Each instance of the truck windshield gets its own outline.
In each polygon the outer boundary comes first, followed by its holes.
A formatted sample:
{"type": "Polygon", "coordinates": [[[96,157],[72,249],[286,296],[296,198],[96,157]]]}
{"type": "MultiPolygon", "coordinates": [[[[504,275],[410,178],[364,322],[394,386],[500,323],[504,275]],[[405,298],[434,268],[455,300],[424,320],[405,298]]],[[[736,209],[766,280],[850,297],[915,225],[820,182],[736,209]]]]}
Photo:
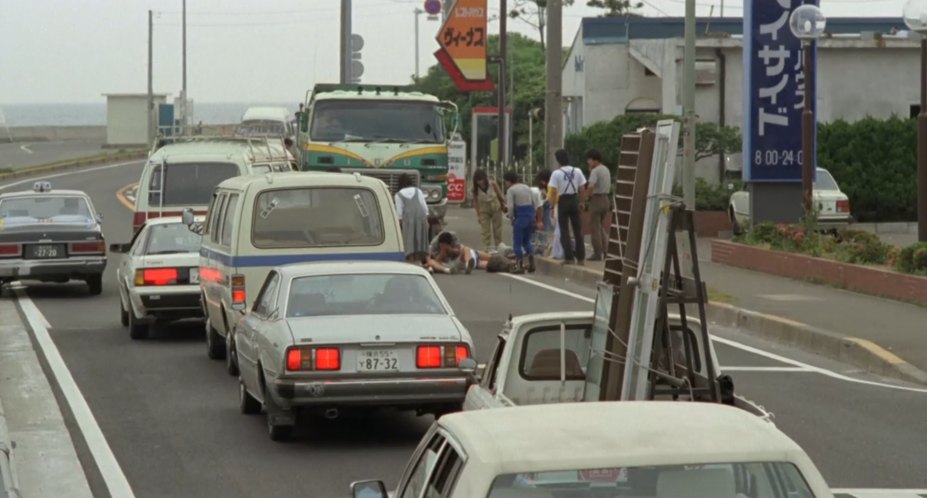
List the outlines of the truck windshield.
{"type": "Polygon", "coordinates": [[[314,141],[326,141],[420,143],[444,143],[444,132],[443,119],[435,104],[423,102],[359,100],[330,100],[317,102],[313,105],[310,138],[314,141]]]}
{"type": "Polygon", "coordinates": [[[488,498],[500,498],[504,496],[591,498],[685,498],[695,497],[732,498],[738,496],[749,496],[753,498],[814,498],[813,494],[798,469],[791,463],[776,462],[772,463],[745,463],[659,466],[566,470],[562,471],[521,473],[501,475],[494,480],[488,498]]]}

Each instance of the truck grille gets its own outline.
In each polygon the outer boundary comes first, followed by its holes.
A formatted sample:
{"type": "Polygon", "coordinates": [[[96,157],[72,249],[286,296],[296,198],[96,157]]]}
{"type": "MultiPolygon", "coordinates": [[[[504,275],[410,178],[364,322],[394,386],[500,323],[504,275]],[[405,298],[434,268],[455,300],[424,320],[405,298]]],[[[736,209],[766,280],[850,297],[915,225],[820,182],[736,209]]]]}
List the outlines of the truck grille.
{"type": "Polygon", "coordinates": [[[375,169],[356,169],[342,168],[342,172],[347,173],[359,173],[363,175],[379,179],[387,185],[391,193],[394,194],[398,191],[398,184],[399,178],[403,173],[411,175],[416,186],[420,185],[420,176],[419,172],[415,170],[375,169]]]}

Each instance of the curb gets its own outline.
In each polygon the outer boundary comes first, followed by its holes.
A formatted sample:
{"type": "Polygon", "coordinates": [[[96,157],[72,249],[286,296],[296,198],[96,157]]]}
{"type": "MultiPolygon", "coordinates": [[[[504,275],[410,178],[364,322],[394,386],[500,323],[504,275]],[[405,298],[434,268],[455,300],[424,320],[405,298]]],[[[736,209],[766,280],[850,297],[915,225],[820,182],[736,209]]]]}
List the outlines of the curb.
{"type": "Polygon", "coordinates": [[[11,441],[6,423],[5,414],[2,403],[0,401],[0,483],[3,487],[0,490],[0,495],[11,498],[18,498],[21,496],[15,469],[13,451],[15,447],[11,441]]]}
{"type": "MultiPolygon", "coordinates": [[[[753,336],[794,347],[854,366],[879,375],[903,381],[927,384],[927,373],[873,342],[865,339],[843,336],[831,331],[785,318],[744,309],[729,304],[709,302],[707,308],[708,320],[722,325],[738,327],[753,336]]],[[[558,261],[544,257],[536,257],[537,270],[540,274],[557,277],[587,286],[594,286],[602,279],[600,271],[573,265],[564,266],[558,261]]]]}
{"type": "Polygon", "coordinates": [[[57,172],[111,163],[120,161],[147,158],[148,151],[143,150],[141,151],[106,155],[72,159],[41,165],[30,166],[4,172],[0,172],[0,180],[7,180],[36,175],[36,174],[57,172]]]}

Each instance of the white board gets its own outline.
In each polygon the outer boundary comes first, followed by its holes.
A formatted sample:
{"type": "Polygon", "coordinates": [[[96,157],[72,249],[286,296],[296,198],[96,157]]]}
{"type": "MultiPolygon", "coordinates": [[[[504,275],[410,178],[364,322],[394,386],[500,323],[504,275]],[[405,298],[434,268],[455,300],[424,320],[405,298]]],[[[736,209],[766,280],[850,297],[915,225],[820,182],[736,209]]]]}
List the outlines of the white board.
{"type": "Polygon", "coordinates": [[[447,198],[449,203],[463,203],[466,199],[466,183],[467,179],[466,164],[466,143],[461,140],[453,140],[448,143],[448,193],[447,198]]]}

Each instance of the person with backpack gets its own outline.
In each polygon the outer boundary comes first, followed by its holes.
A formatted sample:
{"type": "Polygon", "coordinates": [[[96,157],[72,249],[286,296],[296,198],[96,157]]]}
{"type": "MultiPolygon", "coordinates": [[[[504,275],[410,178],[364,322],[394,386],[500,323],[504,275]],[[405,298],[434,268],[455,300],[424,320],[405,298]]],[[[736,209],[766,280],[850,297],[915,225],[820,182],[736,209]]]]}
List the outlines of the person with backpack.
{"type": "Polygon", "coordinates": [[[582,171],[570,164],[568,153],[564,149],[556,150],[555,157],[560,167],[552,173],[548,188],[548,198],[551,199],[552,208],[556,210],[561,243],[564,255],[564,264],[574,264],[583,265],[585,258],[585,245],[581,217],[581,199],[585,192],[586,178],[582,171]]]}
{"type": "Polygon", "coordinates": [[[503,178],[506,191],[506,204],[509,208],[508,216],[511,220],[513,225],[513,243],[516,262],[513,273],[523,273],[527,270],[530,274],[535,271],[534,255],[532,245],[532,240],[535,228],[539,221],[539,214],[541,206],[528,185],[522,183],[517,173],[510,171],[504,174],[503,178]],[[527,265],[524,263],[527,255],[527,265]]]}

